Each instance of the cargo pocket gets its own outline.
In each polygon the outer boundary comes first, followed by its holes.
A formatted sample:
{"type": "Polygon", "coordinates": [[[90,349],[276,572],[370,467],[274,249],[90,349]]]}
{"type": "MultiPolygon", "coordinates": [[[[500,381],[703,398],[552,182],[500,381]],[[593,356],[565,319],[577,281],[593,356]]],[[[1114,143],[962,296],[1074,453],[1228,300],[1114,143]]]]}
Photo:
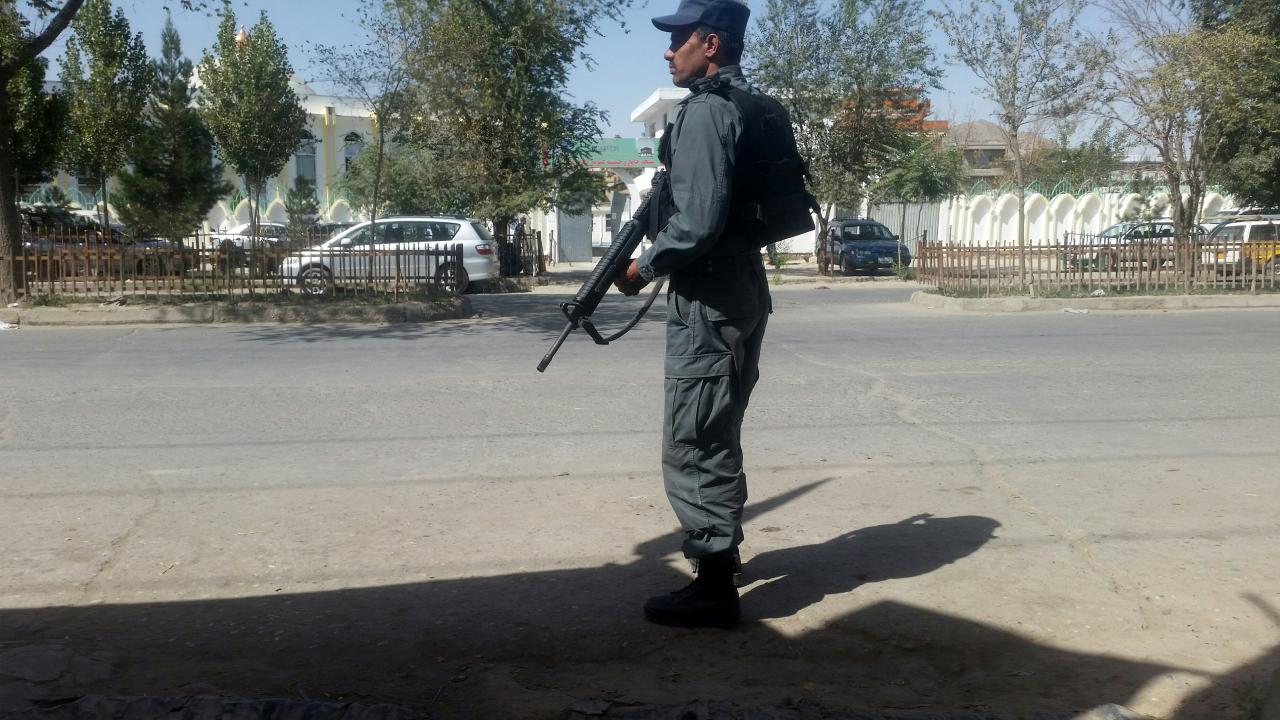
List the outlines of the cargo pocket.
{"type": "Polygon", "coordinates": [[[676,445],[702,447],[722,437],[730,426],[735,413],[733,399],[733,379],[727,375],[704,377],[666,378],[667,414],[670,425],[668,432],[672,443],[676,445]]]}

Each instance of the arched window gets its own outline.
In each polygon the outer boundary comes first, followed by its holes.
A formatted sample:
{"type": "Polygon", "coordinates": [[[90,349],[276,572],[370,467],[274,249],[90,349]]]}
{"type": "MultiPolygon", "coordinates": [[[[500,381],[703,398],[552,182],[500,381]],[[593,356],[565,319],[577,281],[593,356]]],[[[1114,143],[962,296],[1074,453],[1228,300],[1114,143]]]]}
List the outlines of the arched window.
{"type": "Polygon", "coordinates": [[[344,136],[344,169],[348,168],[354,159],[364,149],[364,139],[359,133],[353,131],[344,136]]]}
{"type": "Polygon", "coordinates": [[[302,141],[296,153],[296,178],[304,179],[315,185],[317,176],[316,171],[316,140],[308,134],[302,141]]]}

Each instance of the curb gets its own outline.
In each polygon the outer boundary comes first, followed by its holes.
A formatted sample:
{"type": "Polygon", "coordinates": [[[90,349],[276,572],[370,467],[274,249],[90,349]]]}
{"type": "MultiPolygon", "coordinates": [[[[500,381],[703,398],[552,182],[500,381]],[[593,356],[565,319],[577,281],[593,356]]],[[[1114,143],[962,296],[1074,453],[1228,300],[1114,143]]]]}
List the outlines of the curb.
{"type": "Polygon", "coordinates": [[[1280,295],[1192,295],[1062,298],[1005,297],[999,298],[960,298],[946,297],[930,291],[916,291],[911,295],[910,303],[917,306],[954,312],[1010,313],[1017,312],[1047,312],[1184,310],[1262,308],[1280,308],[1280,295]]]}
{"type": "Polygon", "coordinates": [[[21,326],[92,326],[154,324],[256,324],[275,323],[300,324],[345,323],[378,324],[417,323],[469,317],[474,314],[471,299],[464,297],[457,300],[438,303],[405,303],[386,305],[277,306],[250,304],[211,304],[151,307],[107,306],[92,306],[81,308],[36,308],[0,310],[0,321],[21,326]]]}

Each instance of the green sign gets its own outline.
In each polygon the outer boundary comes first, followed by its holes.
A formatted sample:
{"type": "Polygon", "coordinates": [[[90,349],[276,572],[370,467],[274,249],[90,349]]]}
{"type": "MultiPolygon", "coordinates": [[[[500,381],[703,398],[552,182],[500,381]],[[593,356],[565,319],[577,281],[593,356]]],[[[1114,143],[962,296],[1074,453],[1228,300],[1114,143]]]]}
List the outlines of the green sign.
{"type": "Polygon", "coordinates": [[[657,140],[653,138],[606,138],[600,140],[586,161],[588,167],[612,168],[637,167],[635,168],[654,167],[659,165],[657,154],[657,140]]]}

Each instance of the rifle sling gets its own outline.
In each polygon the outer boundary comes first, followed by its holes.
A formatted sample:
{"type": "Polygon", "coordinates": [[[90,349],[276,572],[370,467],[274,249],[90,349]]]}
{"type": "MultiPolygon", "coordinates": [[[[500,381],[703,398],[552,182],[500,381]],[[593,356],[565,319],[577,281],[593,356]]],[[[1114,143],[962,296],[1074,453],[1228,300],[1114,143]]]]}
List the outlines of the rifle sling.
{"type": "Polygon", "coordinates": [[[583,328],[597,344],[606,345],[619,339],[630,331],[647,314],[663,287],[665,280],[659,279],[642,306],[628,323],[618,331],[609,337],[604,337],[598,332],[589,318],[583,318],[581,322],[583,328]]]}

